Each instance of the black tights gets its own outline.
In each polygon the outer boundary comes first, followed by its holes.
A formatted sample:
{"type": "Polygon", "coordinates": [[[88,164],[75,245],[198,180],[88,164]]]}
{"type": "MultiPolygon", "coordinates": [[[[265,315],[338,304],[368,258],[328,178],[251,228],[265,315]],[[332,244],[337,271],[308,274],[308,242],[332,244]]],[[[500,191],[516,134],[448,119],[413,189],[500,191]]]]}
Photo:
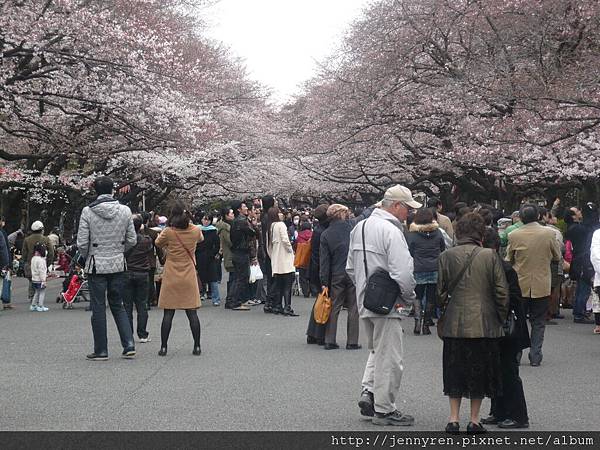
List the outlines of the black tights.
{"type": "MultiPolygon", "coordinates": [[[[161,348],[167,348],[167,344],[175,311],[174,309],[164,309],[164,313],[161,328],[161,348]]],[[[201,329],[199,320],[196,309],[186,309],[185,311],[188,318],[194,341],[194,347],[200,346],[200,339],[201,329]]]]}

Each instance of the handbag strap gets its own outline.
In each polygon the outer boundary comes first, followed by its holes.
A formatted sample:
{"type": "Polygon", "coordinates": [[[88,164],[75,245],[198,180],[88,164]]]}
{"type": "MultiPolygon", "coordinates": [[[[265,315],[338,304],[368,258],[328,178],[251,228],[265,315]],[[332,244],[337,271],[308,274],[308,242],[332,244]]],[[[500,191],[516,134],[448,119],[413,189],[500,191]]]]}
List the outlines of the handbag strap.
{"type": "MultiPolygon", "coordinates": [[[[463,276],[470,266],[473,261],[475,256],[478,254],[481,249],[480,247],[475,247],[469,256],[467,261],[459,273],[448,287],[448,292],[449,298],[453,291],[461,280],[463,276]]],[[[449,301],[447,301],[444,309],[448,306],[449,301]]]]}
{"type": "Polygon", "coordinates": [[[362,226],[362,231],[361,229],[362,237],[363,258],[364,263],[365,275],[365,280],[369,280],[368,272],[365,241],[365,234],[366,220],[364,220],[362,226]]]}
{"type": "Polygon", "coordinates": [[[173,229],[174,232],[177,239],[188,255],[191,260],[193,264],[195,269],[196,269],[196,264],[194,259],[189,249],[186,248],[184,244],[176,230],[173,229]]]}

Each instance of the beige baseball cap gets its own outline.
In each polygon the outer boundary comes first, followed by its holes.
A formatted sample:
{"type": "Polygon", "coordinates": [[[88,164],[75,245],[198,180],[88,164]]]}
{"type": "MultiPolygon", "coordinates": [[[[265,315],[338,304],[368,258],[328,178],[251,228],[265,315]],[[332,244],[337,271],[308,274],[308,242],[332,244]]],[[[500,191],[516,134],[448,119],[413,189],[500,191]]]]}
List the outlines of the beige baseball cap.
{"type": "Polygon", "coordinates": [[[407,187],[400,185],[395,185],[387,190],[384,195],[383,200],[399,201],[413,208],[421,208],[422,204],[418,202],[413,199],[411,191],[407,187]]]}

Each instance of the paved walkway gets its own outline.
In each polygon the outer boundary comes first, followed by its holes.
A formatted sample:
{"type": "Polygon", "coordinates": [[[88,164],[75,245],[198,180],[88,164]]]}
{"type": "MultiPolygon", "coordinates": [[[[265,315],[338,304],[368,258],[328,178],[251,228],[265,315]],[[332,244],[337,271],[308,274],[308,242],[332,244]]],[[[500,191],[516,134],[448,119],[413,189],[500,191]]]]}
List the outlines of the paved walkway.
{"type": "MultiPolygon", "coordinates": [[[[324,351],[320,346],[306,345],[304,333],[312,300],[294,298],[294,308],[302,316],[295,318],[267,315],[258,307],[248,312],[232,312],[206,305],[199,311],[202,327],[202,356],[192,357],[192,340],[185,314],[178,312],[175,317],[167,358],[158,357],[161,312],[155,309],[150,312],[149,330],[153,339],[149,344],[137,344],[138,356],[135,360],[121,360],[116,329],[109,313],[109,362],[89,362],[84,356],[92,350],[91,326],[83,304],[77,304],[73,310],[64,310],[53,301],[61,284],[59,280],[50,281],[47,303],[49,313],[28,312],[24,279],[15,279],[13,292],[17,309],[0,314],[2,401],[1,430],[380,430],[368,422],[361,420],[356,405],[367,351],[324,351]]],[[[598,375],[600,371],[600,336],[592,334],[592,326],[574,325],[569,317],[556,326],[547,328],[543,365],[537,369],[524,364],[521,369],[533,430],[600,430],[598,419],[598,375]]],[[[416,417],[415,430],[441,430],[447,421],[448,405],[441,392],[441,341],[435,336],[412,336],[411,321],[405,320],[405,367],[400,408],[416,417]]],[[[342,314],[338,343],[345,345],[345,313],[342,314]]],[[[463,411],[463,422],[468,422],[468,413],[463,411]]],[[[486,413],[490,402],[486,400],[483,407],[486,413]]]]}

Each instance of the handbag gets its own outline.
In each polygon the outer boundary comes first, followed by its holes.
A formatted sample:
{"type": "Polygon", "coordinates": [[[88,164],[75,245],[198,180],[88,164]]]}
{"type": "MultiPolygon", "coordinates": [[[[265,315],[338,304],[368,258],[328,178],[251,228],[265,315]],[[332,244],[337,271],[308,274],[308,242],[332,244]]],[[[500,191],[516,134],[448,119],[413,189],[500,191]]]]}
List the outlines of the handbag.
{"type": "Polygon", "coordinates": [[[328,321],[332,307],[332,301],[329,296],[329,292],[326,286],[318,296],[313,307],[313,313],[314,319],[317,324],[326,324],[328,321]]]}
{"type": "Polygon", "coordinates": [[[464,274],[471,265],[472,262],[481,249],[480,247],[475,247],[469,256],[467,261],[455,279],[449,284],[448,291],[448,296],[449,298],[445,305],[443,305],[442,312],[436,326],[437,328],[437,334],[440,339],[443,339],[443,331],[445,320],[445,316],[446,310],[450,300],[451,295],[453,291],[462,278],[464,274]]]}
{"type": "Polygon", "coordinates": [[[387,271],[381,270],[376,270],[369,278],[366,254],[365,239],[365,235],[366,219],[362,227],[362,240],[365,275],[367,282],[364,293],[363,306],[368,310],[377,314],[386,315],[390,313],[394,308],[401,293],[398,284],[392,279],[387,271]]]}
{"type": "Polygon", "coordinates": [[[516,326],[517,318],[516,314],[514,310],[509,310],[508,316],[503,325],[504,338],[512,338],[516,337],[516,326]]]}
{"type": "Polygon", "coordinates": [[[262,280],[264,277],[263,273],[259,265],[257,263],[256,265],[252,265],[250,266],[250,270],[249,283],[254,283],[259,280],[262,280]]]}
{"type": "Polygon", "coordinates": [[[7,270],[6,274],[4,276],[3,283],[2,287],[1,300],[6,303],[10,303],[11,301],[11,294],[12,276],[10,270],[7,270]]]}

